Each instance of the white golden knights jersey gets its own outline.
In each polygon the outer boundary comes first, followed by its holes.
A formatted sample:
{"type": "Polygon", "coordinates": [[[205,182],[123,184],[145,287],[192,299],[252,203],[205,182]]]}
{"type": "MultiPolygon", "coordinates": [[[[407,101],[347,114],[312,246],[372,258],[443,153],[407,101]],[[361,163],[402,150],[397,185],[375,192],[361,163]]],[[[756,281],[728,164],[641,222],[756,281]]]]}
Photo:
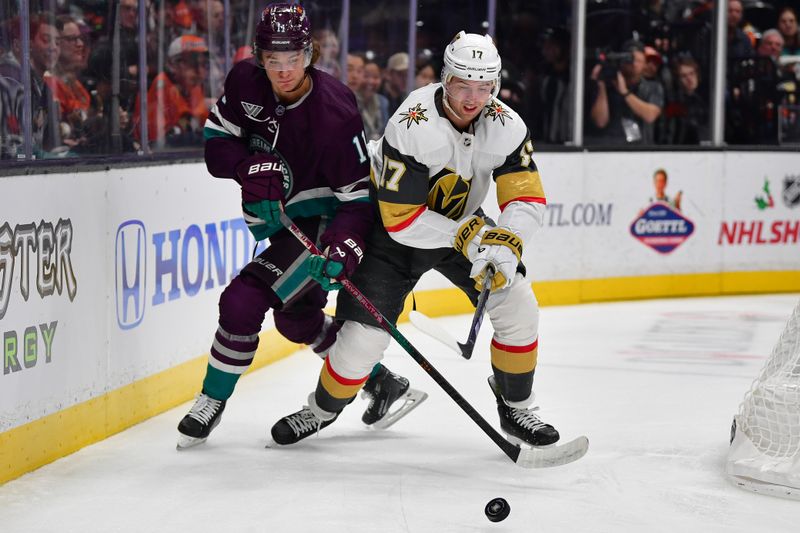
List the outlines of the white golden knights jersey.
{"type": "Polygon", "coordinates": [[[417,248],[439,248],[452,246],[459,221],[475,213],[485,200],[490,186],[495,183],[501,215],[496,223],[518,234],[526,242],[541,225],[546,202],[538,171],[531,157],[533,149],[527,127],[517,113],[496,98],[489,102],[465,132],[458,131],[446,117],[442,103],[443,89],[441,84],[430,84],[411,93],[387,123],[384,137],[369,144],[372,172],[372,184],[383,225],[395,241],[417,248]]]}

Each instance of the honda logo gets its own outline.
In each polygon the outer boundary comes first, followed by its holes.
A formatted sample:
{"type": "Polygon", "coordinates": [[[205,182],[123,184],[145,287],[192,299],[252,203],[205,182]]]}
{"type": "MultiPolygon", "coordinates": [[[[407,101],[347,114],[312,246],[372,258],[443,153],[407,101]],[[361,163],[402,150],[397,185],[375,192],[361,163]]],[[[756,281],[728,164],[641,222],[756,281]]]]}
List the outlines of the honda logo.
{"type": "Polygon", "coordinates": [[[120,225],[117,231],[115,249],[115,269],[116,311],[118,323],[121,329],[131,329],[135,327],[142,321],[145,309],[146,275],[146,231],[143,223],[138,220],[128,220],[120,225]]]}

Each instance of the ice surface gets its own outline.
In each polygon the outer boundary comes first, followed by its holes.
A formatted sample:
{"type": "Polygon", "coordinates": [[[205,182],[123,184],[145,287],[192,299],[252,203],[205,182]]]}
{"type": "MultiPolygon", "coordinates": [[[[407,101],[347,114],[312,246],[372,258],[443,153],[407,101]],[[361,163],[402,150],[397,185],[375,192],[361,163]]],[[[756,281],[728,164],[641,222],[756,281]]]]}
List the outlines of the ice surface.
{"type": "MultiPolygon", "coordinates": [[[[566,439],[585,433],[591,441],[589,453],[575,464],[544,470],[525,470],[514,465],[394,342],[383,362],[431,395],[425,403],[386,432],[365,429],[359,420],[366,402],[358,398],[330,428],[290,449],[264,449],[269,428],[277,418],[299,409],[316,383],[321,361],[307,350],[243,378],[209,442],[187,451],[175,451],[176,426],[189,403],[0,487],[0,532],[15,532],[477,532],[795,532],[800,526],[800,503],[754,494],[734,487],[723,475],[730,423],[746,390],[771,350],[800,295],[660,300],[542,308],[540,326],[540,352],[535,387],[542,417],[555,425],[566,439]],[[501,495],[511,506],[510,518],[495,524],[484,518],[484,504],[501,495]]],[[[488,346],[492,325],[486,319],[472,360],[467,361],[405,324],[400,328],[414,344],[490,422],[497,424],[492,395],[485,381],[490,372],[488,346]]],[[[471,315],[438,319],[459,341],[465,339],[471,315]]]]}

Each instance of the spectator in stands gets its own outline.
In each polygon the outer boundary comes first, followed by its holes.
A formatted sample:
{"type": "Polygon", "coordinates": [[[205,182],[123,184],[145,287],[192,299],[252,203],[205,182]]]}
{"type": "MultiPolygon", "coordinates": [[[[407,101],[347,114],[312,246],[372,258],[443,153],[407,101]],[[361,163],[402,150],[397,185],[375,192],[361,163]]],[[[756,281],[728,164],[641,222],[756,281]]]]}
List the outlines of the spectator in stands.
{"type": "Polygon", "coordinates": [[[338,37],[335,32],[330,29],[325,28],[314,32],[314,39],[319,44],[320,52],[320,57],[317,63],[315,63],[315,68],[322,70],[337,78],[341,78],[340,53],[340,46],[338,37]]]}
{"type": "Polygon", "coordinates": [[[367,61],[364,66],[363,80],[358,95],[359,108],[364,124],[365,135],[367,140],[378,140],[382,135],[389,116],[389,103],[385,96],[378,93],[382,78],[380,66],[375,61],[367,61]]]}
{"type": "Polygon", "coordinates": [[[662,77],[662,69],[663,59],[660,53],[654,48],[650,46],[644,46],[645,64],[642,75],[646,79],[659,82],[664,85],[662,77]]]}
{"type": "Polygon", "coordinates": [[[767,30],[763,33],[758,45],[757,54],[760,57],[769,57],[777,62],[780,56],[784,46],[784,40],[779,30],[773,28],[767,30]]]}
{"type": "Polygon", "coordinates": [[[20,81],[0,75],[0,159],[17,159],[23,152],[22,146],[24,141],[22,133],[21,118],[23,113],[24,93],[23,85],[20,81]]]}
{"type": "Polygon", "coordinates": [[[113,106],[111,70],[104,57],[91,54],[86,74],[87,79],[91,79],[94,87],[92,91],[92,103],[88,118],[83,124],[83,141],[70,150],[76,153],[101,154],[108,154],[129,153],[138,151],[141,146],[132,136],[132,126],[131,113],[120,102],[114,110],[113,106]],[[115,112],[117,116],[113,118],[115,112]]]}
{"type": "Polygon", "coordinates": [[[535,139],[541,142],[555,144],[562,144],[572,139],[571,95],[570,66],[570,35],[565,28],[548,28],[543,34],[541,50],[544,63],[544,72],[540,80],[538,95],[538,101],[534,107],[536,118],[533,123],[535,139]]]}
{"type": "Polygon", "coordinates": [[[415,89],[423,87],[431,83],[434,83],[438,81],[438,75],[437,70],[431,58],[426,55],[425,56],[421,56],[417,59],[415,67],[415,89]]]}
{"type": "Polygon", "coordinates": [[[168,19],[167,24],[173,34],[177,34],[189,32],[193,29],[194,22],[191,9],[185,0],[170,0],[166,15],[168,19]]]}
{"type": "MultiPolygon", "coordinates": [[[[148,92],[148,137],[162,146],[166,144],[170,146],[200,146],[202,142],[202,129],[209,110],[202,85],[208,74],[208,49],[205,41],[196,35],[184,35],[173,40],[168,49],[166,71],[159,74],[153,81],[148,92]]],[[[140,106],[137,99],[136,112],[136,139],[140,122],[140,106]]]]}
{"type": "Polygon", "coordinates": [[[65,145],[73,147],[81,142],[83,125],[87,119],[91,104],[91,95],[81,81],[80,77],[88,67],[89,49],[87,36],[83,33],[81,27],[75,19],[68,15],[63,15],[56,18],[56,27],[59,32],[61,47],[61,55],[51,74],[45,76],[45,80],[59,105],[60,110],[62,139],[65,145]]]}
{"type": "Polygon", "coordinates": [[[685,145],[696,145],[710,138],[709,131],[709,106],[698,90],[700,79],[699,65],[693,58],[684,56],[677,60],[675,66],[675,76],[678,81],[678,91],[674,98],[670,99],[664,113],[667,127],[667,137],[664,141],[670,144],[685,145]]]}
{"type": "Polygon", "coordinates": [[[224,6],[221,0],[196,0],[192,5],[192,12],[197,30],[197,34],[206,37],[209,49],[209,69],[208,86],[206,90],[207,95],[215,100],[220,97],[224,90],[224,82],[227,72],[225,63],[226,57],[224,37],[224,6]]]}
{"type": "MultiPolygon", "coordinates": [[[[132,111],[138,92],[139,52],[138,13],[138,0],[120,0],[119,8],[120,24],[120,37],[119,74],[120,90],[119,97],[122,108],[129,112],[132,111]]],[[[103,69],[105,72],[97,73],[98,77],[112,79],[113,53],[113,43],[110,35],[106,32],[93,46],[89,56],[89,63],[103,69]]],[[[153,59],[157,58],[155,52],[156,43],[154,42],[148,50],[148,58],[153,59]]]]}
{"type": "Polygon", "coordinates": [[[751,40],[741,27],[743,19],[743,6],[741,0],[729,0],[728,4],[727,21],[727,52],[728,58],[735,58],[752,57],[754,54],[753,46],[751,40]]]}
{"type": "MultiPolygon", "coordinates": [[[[645,64],[642,76],[648,80],[658,84],[662,87],[664,95],[664,101],[667,102],[674,100],[675,96],[673,86],[672,76],[669,68],[664,68],[662,55],[654,48],[650,46],[644,46],[645,60],[645,64]]],[[[658,118],[654,127],[654,142],[658,144],[663,144],[668,142],[667,122],[663,114],[658,118]]]]}
{"type": "MultiPolygon", "coordinates": [[[[508,105],[524,118],[527,114],[528,108],[528,94],[527,87],[522,78],[518,70],[509,61],[502,64],[501,75],[501,83],[498,98],[508,105]]],[[[539,130],[534,124],[534,120],[525,119],[526,124],[532,124],[532,138],[538,139],[539,130]]]]}
{"type": "MultiPolygon", "coordinates": [[[[57,104],[49,87],[45,82],[45,78],[55,66],[60,54],[60,43],[58,31],[47,14],[32,14],[29,19],[30,49],[33,152],[40,157],[45,157],[48,153],[61,147],[60,128],[60,113],[57,104]]],[[[7,29],[11,42],[11,53],[0,59],[0,75],[22,83],[21,67],[23,50],[20,29],[20,19],[16,17],[8,21],[7,29]]]]}
{"type": "Polygon", "coordinates": [[[241,61],[249,59],[253,57],[252,46],[240,46],[236,51],[233,58],[233,63],[234,65],[241,61]]]}
{"type": "Polygon", "coordinates": [[[594,82],[590,88],[594,92],[590,112],[591,122],[600,136],[595,140],[601,144],[652,144],[654,140],[654,123],[660,115],[664,104],[663,88],[659,84],[642,78],[645,61],[643,45],[637,41],[629,41],[622,46],[622,52],[630,52],[632,59],[631,63],[622,63],[619,69],[611,73],[610,79],[605,79],[602,63],[595,65],[589,78],[594,82]]]}
{"type": "Polygon", "coordinates": [[[127,33],[136,32],[138,28],[138,0],[120,0],[119,7],[120,27],[123,33],[127,33]]]}
{"type": "Polygon", "coordinates": [[[784,45],[780,55],[787,55],[800,56],[800,33],[798,33],[797,15],[795,10],[791,7],[787,6],[780,10],[778,18],[778,28],[784,40],[784,45]]]}
{"type": "Polygon", "coordinates": [[[346,84],[356,95],[358,101],[359,98],[359,92],[363,83],[365,59],[362,55],[353,53],[348,53],[347,58],[347,71],[346,84]]]}
{"type": "Polygon", "coordinates": [[[389,111],[390,115],[394,113],[407,96],[407,79],[409,64],[409,57],[407,53],[403,52],[398,52],[389,57],[384,74],[384,82],[382,86],[381,92],[387,99],[389,103],[389,111]]]}

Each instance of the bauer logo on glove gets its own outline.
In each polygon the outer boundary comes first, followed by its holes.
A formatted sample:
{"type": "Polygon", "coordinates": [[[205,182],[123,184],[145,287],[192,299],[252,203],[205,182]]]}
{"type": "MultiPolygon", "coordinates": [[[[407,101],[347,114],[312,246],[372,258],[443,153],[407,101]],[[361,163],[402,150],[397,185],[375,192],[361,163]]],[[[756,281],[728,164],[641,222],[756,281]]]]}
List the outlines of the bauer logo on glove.
{"type": "Polygon", "coordinates": [[[471,262],[475,259],[482,237],[490,226],[487,225],[484,219],[476,215],[472,215],[461,222],[454,239],[454,249],[460,252],[471,262]]]}
{"type": "Polygon", "coordinates": [[[309,276],[319,283],[322,288],[328,291],[337,290],[342,288],[341,280],[350,276],[363,258],[362,246],[354,239],[349,237],[339,239],[333,239],[322,255],[312,255],[306,260],[309,276]]]}
{"type": "Polygon", "coordinates": [[[488,267],[493,268],[494,272],[492,279],[491,291],[502,289],[510,285],[513,280],[522,255],[523,247],[522,239],[507,228],[498,227],[487,231],[481,240],[477,255],[474,261],[470,276],[475,279],[480,287],[488,267]]]}
{"type": "Polygon", "coordinates": [[[500,243],[511,248],[516,251],[517,257],[520,258],[523,250],[522,241],[518,236],[511,232],[502,228],[498,228],[490,231],[485,234],[481,242],[482,245],[488,245],[500,243]]]}
{"type": "MultiPolygon", "coordinates": [[[[353,252],[357,258],[358,265],[363,258],[363,253],[361,248],[352,238],[348,238],[343,241],[345,245],[347,245],[353,252]]],[[[340,257],[346,257],[346,253],[340,250],[339,251],[340,257]]]]}
{"type": "Polygon", "coordinates": [[[256,173],[273,171],[280,172],[283,176],[283,165],[279,162],[275,162],[270,161],[259,164],[255,164],[249,167],[248,172],[248,176],[256,173]]]}

